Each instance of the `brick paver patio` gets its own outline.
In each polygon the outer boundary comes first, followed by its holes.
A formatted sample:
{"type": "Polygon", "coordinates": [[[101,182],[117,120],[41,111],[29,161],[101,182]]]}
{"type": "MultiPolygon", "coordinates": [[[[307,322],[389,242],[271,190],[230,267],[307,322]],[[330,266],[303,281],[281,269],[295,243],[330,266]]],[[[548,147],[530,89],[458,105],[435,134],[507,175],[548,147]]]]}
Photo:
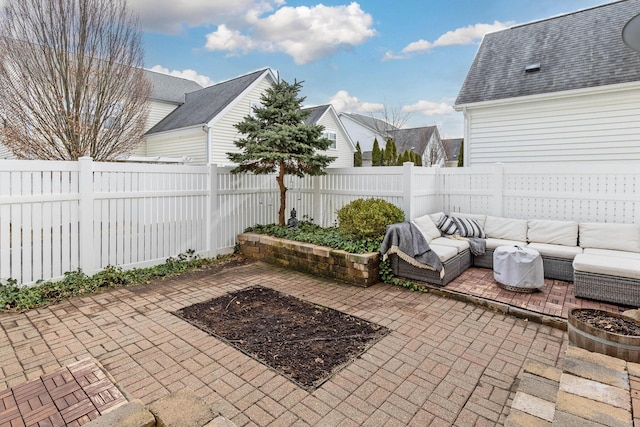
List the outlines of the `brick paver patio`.
{"type": "Polygon", "coordinates": [[[111,291],[20,314],[0,313],[0,390],[13,387],[88,357],[96,358],[128,396],[149,403],[176,390],[189,387],[237,425],[281,426],[296,425],[349,426],[502,425],[508,414],[519,375],[527,358],[552,366],[560,366],[567,346],[566,333],[561,330],[496,312],[458,300],[427,293],[418,293],[383,284],[364,289],[276,268],[259,262],[213,274],[189,275],[149,285],[111,291]],[[247,356],[171,314],[176,309],[251,285],[262,285],[388,326],[392,332],[314,392],[309,393],[247,356]]]}

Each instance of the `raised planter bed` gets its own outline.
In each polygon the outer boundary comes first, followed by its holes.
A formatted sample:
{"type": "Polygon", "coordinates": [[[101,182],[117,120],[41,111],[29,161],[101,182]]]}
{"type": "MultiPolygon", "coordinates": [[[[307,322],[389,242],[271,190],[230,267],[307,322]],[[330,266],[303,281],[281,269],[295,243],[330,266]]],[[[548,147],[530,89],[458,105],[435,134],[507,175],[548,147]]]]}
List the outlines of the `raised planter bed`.
{"type": "Polygon", "coordinates": [[[273,237],[266,235],[250,233],[238,234],[238,242],[241,252],[248,257],[283,267],[335,279],[359,286],[368,287],[380,281],[379,272],[379,253],[355,254],[322,246],[273,237]]]}

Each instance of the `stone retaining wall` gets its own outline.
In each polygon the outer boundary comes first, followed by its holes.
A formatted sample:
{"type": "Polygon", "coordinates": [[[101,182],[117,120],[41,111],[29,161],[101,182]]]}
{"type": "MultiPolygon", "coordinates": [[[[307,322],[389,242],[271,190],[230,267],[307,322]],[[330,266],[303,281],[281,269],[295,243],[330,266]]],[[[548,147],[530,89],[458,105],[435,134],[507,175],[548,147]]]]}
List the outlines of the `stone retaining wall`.
{"type": "Polygon", "coordinates": [[[283,267],[344,281],[358,286],[367,287],[379,282],[379,253],[355,254],[322,246],[288,240],[259,234],[246,233],[238,235],[238,242],[242,253],[251,258],[263,261],[283,267]]]}

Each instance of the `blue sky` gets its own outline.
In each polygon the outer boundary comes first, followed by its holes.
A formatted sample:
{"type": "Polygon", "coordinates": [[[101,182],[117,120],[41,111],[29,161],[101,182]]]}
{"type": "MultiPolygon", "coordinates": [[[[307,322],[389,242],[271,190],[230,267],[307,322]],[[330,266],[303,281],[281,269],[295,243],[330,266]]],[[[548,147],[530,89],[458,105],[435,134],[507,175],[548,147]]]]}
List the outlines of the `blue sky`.
{"type": "Polygon", "coordinates": [[[442,136],[448,138],[463,137],[463,118],[452,107],[484,33],[524,23],[607,3],[607,0],[363,0],[356,2],[333,0],[317,1],[288,0],[129,0],[129,5],[140,14],[145,50],[145,68],[193,79],[206,86],[266,67],[276,70],[285,81],[304,81],[302,92],[308,106],[332,103],[338,110],[376,116],[400,117],[406,120],[405,127],[438,125],[442,136]]]}

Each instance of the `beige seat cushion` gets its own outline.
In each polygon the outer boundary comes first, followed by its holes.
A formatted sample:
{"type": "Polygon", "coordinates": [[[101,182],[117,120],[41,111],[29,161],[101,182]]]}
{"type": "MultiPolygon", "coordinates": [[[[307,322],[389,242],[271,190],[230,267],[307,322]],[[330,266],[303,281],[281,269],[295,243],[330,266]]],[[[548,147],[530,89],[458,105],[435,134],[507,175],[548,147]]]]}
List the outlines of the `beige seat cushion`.
{"type": "Polygon", "coordinates": [[[585,248],[583,253],[587,254],[596,255],[609,256],[613,257],[626,258],[640,260],[640,253],[624,251],[611,250],[607,249],[589,248],[585,248]]]}
{"type": "Polygon", "coordinates": [[[574,270],[582,272],[634,279],[640,279],[640,260],[636,260],[632,259],[590,254],[579,254],[574,258],[573,265],[574,270]]]}
{"type": "Polygon", "coordinates": [[[434,245],[454,247],[460,252],[465,250],[470,248],[469,243],[465,240],[456,239],[452,239],[444,237],[439,237],[439,238],[432,240],[430,244],[434,244],[434,245]]]}
{"type": "Polygon", "coordinates": [[[538,243],[535,242],[527,244],[527,248],[535,249],[537,251],[543,256],[559,258],[570,260],[574,259],[576,255],[583,253],[582,247],[574,246],[569,246],[559,245],[544,243],[538,243]]]}
{"type": "Polygon", "coordinates": [[[494,249],[500,246],[514,246],[527,247],[527,241],[521,241],[504,239],[490,238],[486,238],[486,249],[494,249]]]}
{"type": "Polygon", "coordinates": [[[441,232],[433,222],[430,215],[426,215],[419,217],[412,220],[414,224],[420,231],[423,235],[429,244],[433,239],[440,238],[441,232]]]}
{"type": "Polygon", "coordinates": [[[616,250],[634,252],[640,252],[640,229],[637,225],[633,224],[599,223],[579,223],[579,243],[582,248],[595,248],[616,250]]]}
{"type": "Polygon", "coordinates": [[[488,238],[493,238],[527,242],[527,221],[525,220],[514,219],[501,217],[487,216],[485,221],[484,230],[488,238]]]}
{"type": "Polygon", "coordinates": [[[578,223],[574,221],[539,220],[528,220],[527,240],[530,242],[543,243],[568,246],[578,246],[578,223]]]}
{"type": "Polygon", "coordinates": [[[438,256],[441,262],[445,263],[444,262],[456,256],[458,252],[457,248],[451,246],[435,245],[430,245],[430,247],[438,256]]]}

